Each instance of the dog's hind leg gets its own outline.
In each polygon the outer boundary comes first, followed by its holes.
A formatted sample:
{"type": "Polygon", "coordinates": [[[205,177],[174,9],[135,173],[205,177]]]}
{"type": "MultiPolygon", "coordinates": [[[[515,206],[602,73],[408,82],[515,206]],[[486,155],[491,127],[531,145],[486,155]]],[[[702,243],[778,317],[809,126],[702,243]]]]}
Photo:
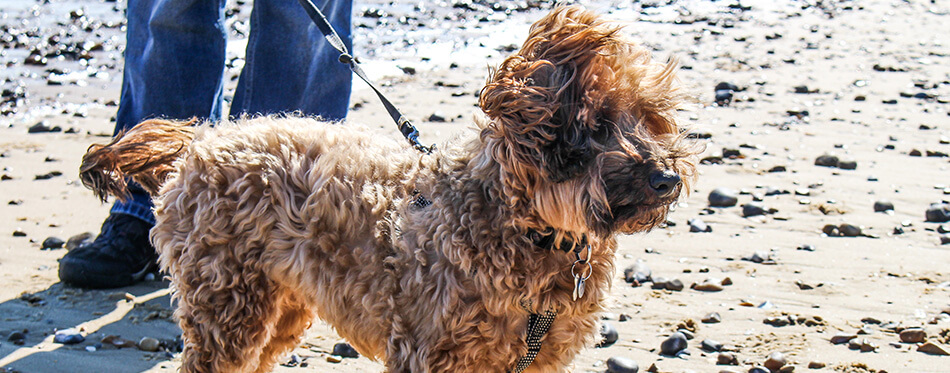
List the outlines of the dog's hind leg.
{"type": "MultiPolygon", "coordinates": [[[[283,300],[274,296],[279,294],[276,284],[269,280],[251,259],[249,264],[229,255],[207,255],[196,258],[185,258],[184,262],[191,265],[174,267],[171,273],[179,304],[176,312],[185,342],[183,357],[182,372],[195,373],[218,372],[249,372],[270,368],[259,365],[261,358],[281,318],[280,307],[283,300]]],[[[184,254],[207,251],[220,253],[229,250],[221,247],[193,248],[184,254]]]]}
{"type": "Polygon", "coordinates": [[[314,314],[292,291],[283,290],[281,295],[283,299],[279,307],[280,316],[272,329],[273,333],[263,350],[260,357],[257,372],[268,372],[282,355],[297,346],[304,332],[309,326],[314,314]]]}

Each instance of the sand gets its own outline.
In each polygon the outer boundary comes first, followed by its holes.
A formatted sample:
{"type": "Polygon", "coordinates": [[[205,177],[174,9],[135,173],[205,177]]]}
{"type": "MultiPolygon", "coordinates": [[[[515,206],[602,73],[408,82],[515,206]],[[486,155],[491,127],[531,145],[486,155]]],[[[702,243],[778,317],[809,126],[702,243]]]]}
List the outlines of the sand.
{"type": "MultiPolygon", "coordinates": [[[[863,2],[649,2],[618,8],[619,2],[590,2],[588,6],[630,23],[625,32],[654,50],[658,59],[678,58],[682,86],[695,99],[682,113],[682,120],[706,146],[698,180],[669,217],[670,225],[647,234],[619,237],[621,248],[605,321],[618,330],[619,340],[609,347],[584,349],[574,361],[574,372],[604,372],[611,356],[631,358],[645,371],[654,364],[659,372],[746,371],[780,351],[796,371],[808,371],[809,362],[823,362],[825,372],[950,372],[950,357],[917,352],[918,344],[901,343],[897,331],[922,326],[930,342],[950,352],[950,245],[941,245],[941,232],[950,225],[924,221],[929,204],[950,200],[948,100],[950,96],[950,47],[946,43],[949,6],[942,2],[872,0],[863,2]],[[679,279],[687,288],[678,291],[626,284],[623,269],[641,259],[655,278],[679,279]],[[682,325],[692,330],[686,356],[660,356],[659,345],[682,325]],[[718,353],[702,351],[699,341],[716,340],[737,357],[738,366],[716,365],[718,353]],[[731,188],[739,194],[737,207],[709,207],[708,196],[715,188],[731,188]],[[858,333],[872,353],[830,343],[833,335],[858,333]],[[844,224],[861,227],[862,237],[834,237],[822,233],[823,226],[844,224]],[[856,164],[856,170],[815,166],[816,158],[829,153],[856,164]],[[690,289],[690,284],[728,277],[732,283],[716,293],[690,289]],[[720,81],[735,84],[731,103],[716,105],[714,88],[720,81]],[[744,217],[742,207],[755,199],[772,214],[744,217]],[[689,219],[702,219],[713,231],[691,234],[689,219]],[[875,201],[891,200],[893,212],[874,212],[875,201]],[[699,321],[711,311],[720,314],[722,322],[709,324],[699,321]],[[762,264],[744,260],[755,253],[771,259],[762,264]]],[[[81,156],[88,144],[106,141],[111,133],[121,74],[122,4],[84,0],[52,1],[51,6],[0,0],[2,35],[26,36],[25,43],[2,42],[3,89],[21,88],[28,94],[0,118],[0,178],[0,206],[0,366],[20,372],[173,372],[180,363],[178,353],[111,347],[101,339],[113,335],[133,342],[149,336],[173,345],[180,332],[172,319],[166,281],[148,281],[133,287],[102,291],[74,289],[57,282],[57,262],[66,249],[40,250],[46,237],[67,238],[85,232],[96,232],[109,211],[75,180],[81,156]],[[74,59],[50,57],[45,66],[23,64],[35,43],[61,31],[69,31],[54,46],[77,40],[101,43],[86,66],[74,59]],[[54,331],[79,328],[86,341],[72,346],[52,342],[54,331]],[[31,126],[43,122],[71,132],[27,133],[31,126]],[[16,332],[25,334],[20,345],[9,339],[16,332]],[[35,177],[54,171],[62,173],[42,181],[35,177]]],[[[419,127],[424,142],[438,143],[467,130],[489,66],[497,63],[526,36],[527,26],[545,11],[534,6],[494,13],[475,1],[469,11],[446,4],[415,11],[409,6],[357,2],[355,48],[389,96],[419,127]]],[[[364,357],[333,363],[326,360],[335,343],[343,341],[318,320],[295,353],[305,367],[277,367],[275,371],[382,371],[383,366],[364,357]]],[[[371,92],[356,80],[350,119],[379,129],[381,136],[399,136],[371,92]]],[[[228,21],[235,40],[228,52],[239,62],[249,6],[229,5],[241,11],[228,21]]],[[[239,70],[229,67],[228,79],[239,70]]]]}

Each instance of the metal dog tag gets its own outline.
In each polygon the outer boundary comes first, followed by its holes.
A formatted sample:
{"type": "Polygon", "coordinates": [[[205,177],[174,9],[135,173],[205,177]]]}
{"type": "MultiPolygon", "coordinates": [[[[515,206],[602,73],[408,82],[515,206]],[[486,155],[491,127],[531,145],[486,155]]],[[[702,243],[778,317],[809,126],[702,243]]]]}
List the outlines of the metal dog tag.
{"type": "Polygon", "coordinates": [[[573,293],[573,300],[575,301],[578,299],[583,297],[585,289],[585,283],[586,279],[580,276],[574,275],[574,283],[575,285],[573,293]]]}

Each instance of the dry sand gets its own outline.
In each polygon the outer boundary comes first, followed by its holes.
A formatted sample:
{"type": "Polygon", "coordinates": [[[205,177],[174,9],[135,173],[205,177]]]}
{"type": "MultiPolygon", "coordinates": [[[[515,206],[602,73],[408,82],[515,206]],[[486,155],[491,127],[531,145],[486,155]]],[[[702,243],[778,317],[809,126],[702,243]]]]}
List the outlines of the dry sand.
{"type": "MultiPolygon", "coordinates": [[[[683,121],[707,143],[698,183],[670,216],[670,226],[645,234],[623,237],[606,321],[619,331],[619,340],[610,347],[585,349],[575,360],[574,372],[604,372],[608,357],[633,358],[644,372],[654,363],[659,372],[748,371],[779,351],[797,371],[808,371],[809,362],[824,362],[826,372],[950,372],[950,357],[917,352],[918,344],[901,343],[897,331],[922,326],[930,342],[950,351],[950,293],[950,245],[941,245],[941,224],[924,221],[930,203],[950,200],[948,100],[950,96],[950,7],[946,2],[873,0],[861,2],[807,1],[783,2],[648,2],[622,9],[605,0],[588,5],[630,23],[627,32],[654,50],[658,59],[679,58],[682,84],[697,99],[683,114],[683,121]],[[656,278],[679,279],[687,288],[676,291],[626,284],[622,270],[642,259],[656,278]],[[681,325],[693,329],[687,355],[661,357],[658,346],[681,325]],[[740,191],[737,207],[708,208],[707,195],[720,186],[740,191]],[[716,365],[718,355],[699,348],[702,339],[716,340],[737,356],[738,366],[716,365]],[[863,326],[870,353],[829,342],[836,333],[857,333],[863,326]],[[864,237],[830,237],[821,233],[825,224],[861,226],[864,237]],[[817,156],[831,154],[857,162],[854,170],[815,166],[817,156]],[[690,283],[729,277],[733,283],[717,293],[691,290],[690,283]],[[721,81],[738,87],[729,106],[715,105],[714,87],[721,81]],[[756,198],[771,214],[743,218],[742,207],[756,198]],[[713,232],[690,233],[688,219],[705,220],[713,232]],[[892,201],[893,213],[874,213],[872,205],[879,200],[892,201]],[[711,311],[721,314],[721,323],[707,324],[699,321],[711,311]],[[792,325],[775,326],[764,323],[792,316],[792,325]],[[742,260],[756,253],[772,259],[763,263],[742,260]],[[797,249],[811,244],[815,251],[797,249]]],[[[13,94],[18,83],[28,95],[13,105],[6,95],[0,108],[10,109],[0,119],[0,323],[0,366],[20,372],[111,372],[174,371],[179,364],[177,354],[105,347],[88,352],[110,334],[133,342],[148,336],[173,343],[179,331],[171,319],[167,284],[157,280],[112,291],[85,291],[58,283],[56,262],[67,250],[40,250],[43,239],[96,231],[109,210],[75,181],[80,158],[88,144],[108,140],[119,91],[122,43],[120,3],[55,0],[46,5],[0,0],[0,36],[25,39],[1,40],[2,86],[13,94]],[[75,59],[50,57],[46,66],[23,65],[35,43],[60,31],[67,30],[52,46],[78,40],[103,44],[103,50],[90,50],[89,71],[75,59]],[[55,329],[81,328],[86,340],[73,346],[51,342],[55,329]],[[41,121],[77,132],[28,133],[28,128],[41,121]],[[53,170],[62,174],[46,180],[34,179],[53,170]],[[10,338],[17,332],[25,334],[19,345],[10,338]]],[[[488,65],[498,63],[512,44],[517,44],[543,9],[491,13],[477,0],[468,10],[445,4],[414,13],[410,6],[357,3],[356,44],[370,72],[420,129],[424,141],[436,143],[467,129],[488,65]],[[399,17],[415,15],[419,19],[400,24],[399,17]]],[[[307,367],[277,367],[277,371],[382,371],[382,366],[363,357],[332,364],[325,359],[339,337],[318,320],[296,353],[307,367]]],[[[356,81],[350,120],[380,127],[381,136],[398,136],[372,94],[356,81]]],[[[228,22],[232,30],[246,31],[247,5],[228,22]]],[[[244,37],[234,31],[235,42],[229,50],[237,62],[244,37]]]]}

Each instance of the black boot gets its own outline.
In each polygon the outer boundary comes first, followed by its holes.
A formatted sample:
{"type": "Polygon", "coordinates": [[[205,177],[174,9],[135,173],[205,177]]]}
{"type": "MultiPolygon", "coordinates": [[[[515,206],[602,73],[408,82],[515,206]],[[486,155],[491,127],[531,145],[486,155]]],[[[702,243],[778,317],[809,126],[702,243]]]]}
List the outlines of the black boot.
{"type": "Polygon", "coordinates": [[[149,240],[149,232],[151,224],[129,215],[121,214],[111,214],[103,223],[100,234],[92,243],[81,246],[70,251],[59,262],[59,276],[61,281],[77,287],[101,289],[122,287],[130,285],[142,280],[149,273],[157,269],[157,254],[149,240]]]}

